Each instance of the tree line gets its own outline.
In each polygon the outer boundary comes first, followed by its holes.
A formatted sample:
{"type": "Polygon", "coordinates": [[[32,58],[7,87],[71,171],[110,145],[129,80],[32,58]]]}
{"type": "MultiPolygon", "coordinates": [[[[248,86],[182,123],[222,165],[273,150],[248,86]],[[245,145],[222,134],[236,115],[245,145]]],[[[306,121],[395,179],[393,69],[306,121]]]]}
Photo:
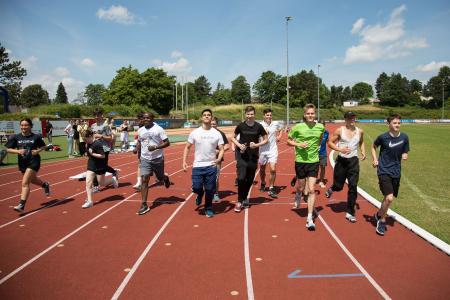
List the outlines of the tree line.
{"type": "MultiPolygon", "coordinates": [[[[108,86],[92,83],[86,86],[84,92],[79,94],[75,102],[90,105],[119,105],[149,107],[161,115],[166,115],[177,107],[180,111],[186,108],[185,103],[193,104],[198,103],[210,105],[261,103],[268,104],[273,103],[286,104],[287,100],[286,85],[286,76],[274,72],[270,70],[263,72],[255,83],[251,86],[243,75],[237,76],[231,83],[231,88],[226,88],[224,84],[219,82],[214,90],[206,76],[202,75],[191,82],[181,83],[177,81],[175,76],[168,75],[164,70],[157,68],[149,68],[142,72],[130,66],[120,68],[108,86]]],[[[444,87],[444,98],[448,100],[450,91],[450,68],[445,66],[440,69],[438,74],[434,76],[424,85],[417,79],[410,80],[398,73],[387,74],[383,72],[378,77],[375,84],[376,97],[380,100],[380,105],[393,107],[412,106],[421,106],[431,108],[437,108],[441,106],[442,100],[442,87],[444,87]],[[429,101],[423,101],[421,97],[430,97],[429,101]]],[[[346,100],[357,100],[361,104],[367,103],[374,95],[373,87],[369,84],[364,82],[359,82],[351,86],[333,85],[328,88],[312,70],[303,70],[290,76],[289,81],[290,107],[302,107],[309,102],[316,103],[319,94],[321,108],[340,107],[346,100]]],[[[68,98],[63,83],[59,83],[55,99],[50,99],[47,91],[38,84],[29,85],[22,90],[21,83],[27,72],[21,65],[21,61],[11,61],[4,47],[0,46],[0,84],[9,92],[11,104],[31,107],[43,104],[58,103],[68,103],[68,98]]]]}

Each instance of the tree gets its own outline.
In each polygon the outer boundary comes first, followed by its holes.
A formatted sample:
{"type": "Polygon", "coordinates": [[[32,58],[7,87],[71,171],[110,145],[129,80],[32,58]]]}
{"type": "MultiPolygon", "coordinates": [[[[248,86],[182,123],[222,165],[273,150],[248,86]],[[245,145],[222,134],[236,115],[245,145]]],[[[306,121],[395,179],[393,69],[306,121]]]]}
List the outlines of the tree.
{"type": "Polygon", "coordinates": [[[350,87],[348,86],[346,87],[345,87],[342,93],[342,102],[347,101],[352,99],[352,91],[350,87]]]}
{"type": "Polygon", "coordinates": [[[61,81],[58,86],[56,96],[54,100],[54,103],[59,103],[63,104],[68,103],[68,99],[67,94],[65,90],[64,86],[61,81]]]}
{"type": "Polygon", "coordinates": [[[231,95],[231,90],[224,87],[224,85],[219,82],[215,91],[213,92],[212,97],[213,100],[215,104],[220,105],[224,104],[228,104],[232,102],[231,95]]]}
{"type": "Polygon", "coordinates": [[[138,70],[133,68],[130,64],[128,67],[123,67],[116,71],[116,75],[111,82],[107,90],[103,95],[103,103],[111,105],[121,104],[129,106],[135,103],[140,103],[144,102],[142,98],[142,94],[140,90],[141,84],[140,74],[138,70]]]}
{"type": "Polygon", "coordinates": [[[353,99],[357,99],[360,100],[360,104],[369,103],[368,99],[373,96],[373,89],[371,85],[364,82],[360,82],[355,84],[352,88],[352,95],[353,99]]]}
{"type": "Polygon", "coordinates": [[[389,80],[384,83],[380,97],[380,105],[387,106],[398,107],[398,106],[402,107],[408,104],[408,100],[410,96],[409,87],[409,82],[407,78],[402,76],[400,73],[395,74],[393,73],[389,78],[389,80]]]}
{"type": "Polygon", "coordinates": [[[383,85],[388,81],[389,81],[389,76],[384,72],[380,74],[376,81],[375,85],[376,95],[378,99],[381,99],[381,94],[383,89],[383,85]]]}
{"type": "Polygon", "coordinates": [[[438,108],[442,107],[442,90],[444,87],[444,99],[448,99],[450,95],[450,68],[447,66],[443,66],[440,70],[437,76],[433,76],[427,83],[424,88],[424,95],[430,97],[434,98],[428,102],[425,106],[431,108],[438,108]]]}
{"type": "Polygon", "coordinates": [[[195,96],[191,99],[195,99],[197,101],[201,101],[210,96],[211,91],[211,87],[206,77],[202,75],[203,76],[200,76],[195,80],[193,84],[194,92],[195,94],[191,96],[195,96]]]}
{"type": "Polygon", "coordinates": [[[88,106],[89,105],[93,105],[97,106],[103,103],[103,97],[106,91],[105,85],[101,84],[90,84],[85,88],[84,97],[86,98],[88,106]]]}
{"type": "Polygon", "coordinates": [[[146,105],[153,109],[158,113],[164,115],[168,115],[173,106],[173,87],[175,83],[175,78],[172,76],[168,76],[164,70],[157,68],[149,68],[143,72],[140,76],[140,81],[141,85],[139,91],[141,95],[140,100],[140,104],[146,105]]]}
{"type": "Polygon", "coordinates": [[[250,103],[251,97],[250,86],[247,82],[245,77],[241,75],[234,80],[230,83],[232,84],[231,91],[232,102],[237,103],[250,103]]]}
{"type": "Polygon", "coordinates": [[[341,86],[337,86],[337,87],[333,85],[330,89],[330,101],[335,107],[339,107],[342,106],[343,98],[343,92],[344,88],[341,86]]]}
{"type": "Polygon", "coordinates": [[[23,90],[20,97],[20,102],[26,107],[30,107],[37,106],[43,104],[50,104],[49,96],[47,90],[43,89],[41,85],[37,84],[26,86],[23,90]]]}
{"type": "Polygon", "coordinates": [[[283,77],[271,71],[264,71],[260,77],[253,86],[253,91],[254,89],[256,95],[261,103],[280,103],[283,97],[285,96],[286,92],[285,82],[282,81],[283,77]]]}
{"type": "Polygon", "coordinates": [[[421,82],[420,81],[416,79],[412,79],[409,83],[409,89],[411,93],[420,93],[421,95],[423,87],[421,82]]]}
{"type": "Polygon", "coordinates": [[[11,105],[20,105],[21,80],[27,75],[27,71],[21,66],[21,61],[14,61],[10,62],[9,55],[4,47],[0,45],[0,86],[3,86],[8,92],[11,105]]]}

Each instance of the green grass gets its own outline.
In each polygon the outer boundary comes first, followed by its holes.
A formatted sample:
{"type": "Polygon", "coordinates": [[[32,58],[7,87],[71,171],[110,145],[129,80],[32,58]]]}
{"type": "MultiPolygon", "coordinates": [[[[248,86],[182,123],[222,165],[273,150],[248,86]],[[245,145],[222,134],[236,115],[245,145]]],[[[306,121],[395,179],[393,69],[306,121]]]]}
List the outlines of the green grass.
{"type": "MultiPolygon", "coordinates": [[[[393,201],[392,209],[446,242],[450,244],[450,157],[448,150],[450,143],[450,125],[432,125],[402,124],[401,131],[409,135],[410,143],[409,159],[402,162],[402,176],[400,186],[399,197],[393,201]]],[[[367,159],[361,163],[359,186],[378,200],[383,200],[378,187],[378,179],[376,175],[376,171],[371,164],[370,148],[374,139],[380,134],[387,131],[387,125],[370,124],[358,124],[365,131],[365,140],[367,159]]]]}

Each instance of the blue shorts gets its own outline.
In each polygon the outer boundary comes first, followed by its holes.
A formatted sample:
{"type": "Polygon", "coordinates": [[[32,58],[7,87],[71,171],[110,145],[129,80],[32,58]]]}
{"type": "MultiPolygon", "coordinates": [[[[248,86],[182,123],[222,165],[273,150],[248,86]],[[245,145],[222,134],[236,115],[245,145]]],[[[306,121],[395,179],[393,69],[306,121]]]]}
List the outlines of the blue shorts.
{"type": "Polygon", "coordinates": [[[215,193],[216,189],[217,168],[214,164],[214,166],[200,167],[196,167],[192,169],[192,189],[194,193],[201,190],[205,190],[208,193],[215,193]]]}

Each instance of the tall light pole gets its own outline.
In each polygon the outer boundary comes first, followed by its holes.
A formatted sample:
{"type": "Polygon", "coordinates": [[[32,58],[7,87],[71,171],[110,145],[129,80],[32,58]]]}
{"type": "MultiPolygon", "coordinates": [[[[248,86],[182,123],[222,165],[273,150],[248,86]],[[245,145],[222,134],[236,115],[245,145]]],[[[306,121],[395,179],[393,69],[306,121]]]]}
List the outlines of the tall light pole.
{"type": "Polygon", "coordinates": [[[320,120],[320,80],[319,71],[321,66],[322,65],[318,64],[317,69],[318,70],[317,77],[317,89],[318,95],[317,102],[318,116],[317,118],[319,122],[320,120]]]}
{"type": "Polygon", "coordinates": [[[287,124],[286,125],[288,129],[290,121],[289,114],[289,65],[288,38],[288,25],[289,21],[293,19],[292,17],[288,16],[289,17],[285,17],[286,23],[286,75],[287,73],[286,80],[286,87],[287,99],[287,103],[286,120],[287,124]]]}
{"type": "Polygon", "coordinates": [[[175,109],[177,113],[178,111],[178,105],[177,107],[178,102],[177,98],[178,94],[177,88],[178,86],[178,84],[179,83],[175,82],[175,109]]]}
{"type": "Polygon", "coordinates": [[[444,82],[445,82],[443,78],[442,81],[442,121],[444,118],[444,105],[445,107],[444,102],[445,104],[444,97],[444,82]]]}

